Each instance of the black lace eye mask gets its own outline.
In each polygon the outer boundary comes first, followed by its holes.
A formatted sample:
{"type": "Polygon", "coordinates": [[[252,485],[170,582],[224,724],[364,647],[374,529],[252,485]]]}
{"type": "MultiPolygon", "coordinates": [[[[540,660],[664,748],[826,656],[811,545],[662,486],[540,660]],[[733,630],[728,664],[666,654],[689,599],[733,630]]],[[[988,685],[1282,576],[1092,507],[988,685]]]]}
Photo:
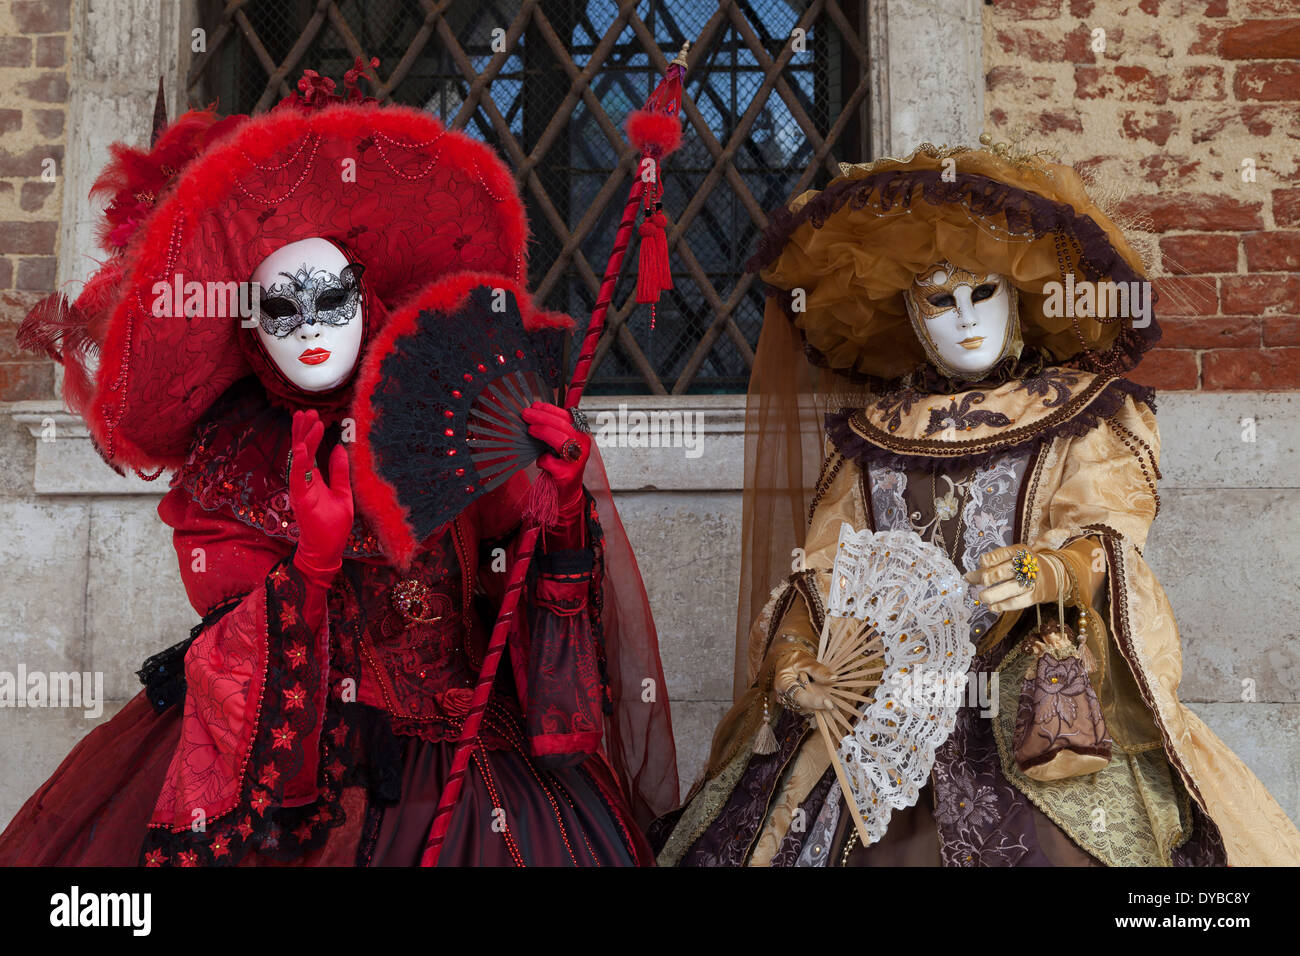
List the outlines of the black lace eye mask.
{"type": "Polygon", "coordinates": [[[266,333],[277,338],[285,338],[303,324],[345,325],[355,317],[359,303],[360,279],[363,269],[360,264],[347,264],[338,276],[324,269],[314,269],[304,263],[293,273],[279,273],[289,281],[276,283],[261,291],[259,324],[266,333]]]}

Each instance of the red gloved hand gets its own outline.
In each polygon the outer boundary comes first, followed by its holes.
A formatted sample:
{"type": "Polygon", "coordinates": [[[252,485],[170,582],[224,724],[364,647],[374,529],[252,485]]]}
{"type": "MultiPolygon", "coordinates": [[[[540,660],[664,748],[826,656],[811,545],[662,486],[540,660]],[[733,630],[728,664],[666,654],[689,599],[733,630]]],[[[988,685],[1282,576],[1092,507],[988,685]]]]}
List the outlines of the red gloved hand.
{"type": "Polygon", "coordinates": [[[553,453],[541,455],[537,465],[555,480],[561,514],[570,514],[580,507],[583,497],[582,476],[590,454],[591,436],[575,429],[570,412],[553,404],[535,402],[521,414],[527,424],[529,435],[544,442],[553,449],[553,453]],[[579,453],[571,460],[564,456],[564,449],[570,442],[575,443],[579,453]]]}
{"type": "Polygon", "coordinates": [[[315,410],[294,413],[292,428],[292,459],[289,477],[290,504],[301,532],[293,562],[311,582],[327,587],[341,565],[342,555],[353,524],[354,509],[347,452],[342,444],[336,446],[330,456],[328,486],[316,466],[316,456],[324,431],[324,426],[315,410]]]}

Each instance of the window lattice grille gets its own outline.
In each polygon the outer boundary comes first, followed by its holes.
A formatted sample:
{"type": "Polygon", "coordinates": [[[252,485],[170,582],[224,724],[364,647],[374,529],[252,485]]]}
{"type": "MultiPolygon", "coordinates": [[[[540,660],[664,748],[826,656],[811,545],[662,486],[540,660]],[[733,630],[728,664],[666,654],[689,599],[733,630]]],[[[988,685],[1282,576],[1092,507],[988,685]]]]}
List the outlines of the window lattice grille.
{"type": "Polygon", "coordinates": [[[764,305],[758,282],[743,271],[770,210],[835,174],[837,162],[866,159],[868,78],[864,3],[829,0],[545,0],[211,0],[202,7],[209,50],[194,61],[186,86],[191,103],[217,102],[222,113],[265,111],[289,92],[306,67],[337,80],[358,56],[380,58],[374,90],[379,99],[422,108],[494,146],[516,173],[533,231],[529,283],[546,307],[571,313],[582,324],[591,311],[636,162],[620,128],[628,112],[640,106],[683,41],[693,42],[684,100],[684,146],[666,162],[664,177],[674,289],[660,302],[653,331],[648,308],[635,304],[631,268],[619,283],[589,390],[595,393],[737,392],[745,389],[764,305]]]}

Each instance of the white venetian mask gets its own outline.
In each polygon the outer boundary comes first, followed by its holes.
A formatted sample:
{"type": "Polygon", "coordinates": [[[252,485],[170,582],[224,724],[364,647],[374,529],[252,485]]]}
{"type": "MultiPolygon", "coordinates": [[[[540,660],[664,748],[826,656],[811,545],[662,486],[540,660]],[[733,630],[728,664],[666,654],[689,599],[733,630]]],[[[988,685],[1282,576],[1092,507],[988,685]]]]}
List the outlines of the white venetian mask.
{"type": "Polygon", "coordinates": [[[340,249],[325,238],[314,237],[284,245],[261,262],[251,277],[260,287],[260,318],[256,334],[272,361],[292,384],[307,392],[328,391],[346,382],[357,362],[364,331],[360,281],[362,266],[351,264],[340,249]]]}
{"type": "Polygon", "coordinates": [[[947,262],[938,262],[917,275],[904,297],[913,326],[931,361],[945,374],[959,379],[978,380],[1006,356],[1020,353],[1020,342],[1016,293],[1005,277],[996,273],[978,274],[959,269],[947,262]]]}

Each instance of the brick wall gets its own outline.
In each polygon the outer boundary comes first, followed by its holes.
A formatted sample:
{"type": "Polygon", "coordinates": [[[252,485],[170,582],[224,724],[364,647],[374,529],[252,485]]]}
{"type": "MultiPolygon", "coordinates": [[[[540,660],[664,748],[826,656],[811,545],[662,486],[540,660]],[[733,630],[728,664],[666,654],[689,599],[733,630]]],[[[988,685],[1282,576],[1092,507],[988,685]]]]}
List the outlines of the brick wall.
{"type": "Polygon", "coordinates": [[[1157,312],[1164,331],[1161,347],[1149,353],[1133,376],[1161,389],[1282,390],[1300,387],[1300,85],[1300,0],[985,0],[984,47],[988,131],[1000,140],[1023,130],[1027,144],[1054,149],[1067,162],[1123,194],[1116,204],[1122,217],[1137,219],[1134,237],[1156,278],[1157,312]],[[1243,160],[1254,161],[1255,182],[1243,181],[1243,160]],[[1104,52],[1093,51],[1096,29],[1105,30],[1104,52]]]}
{"type": "Polygon", "coordinates": [[[47,398],[53,395],[54,364],[18,349],[14,341],[16,326],[31,305],[55,288],[68,94],[66,62],[70,45],[70,0],[0,0],[0,301],[0,401],[47,398]],[[53,179],[48,175],[46,160],[53,160],[53,179]]]}

